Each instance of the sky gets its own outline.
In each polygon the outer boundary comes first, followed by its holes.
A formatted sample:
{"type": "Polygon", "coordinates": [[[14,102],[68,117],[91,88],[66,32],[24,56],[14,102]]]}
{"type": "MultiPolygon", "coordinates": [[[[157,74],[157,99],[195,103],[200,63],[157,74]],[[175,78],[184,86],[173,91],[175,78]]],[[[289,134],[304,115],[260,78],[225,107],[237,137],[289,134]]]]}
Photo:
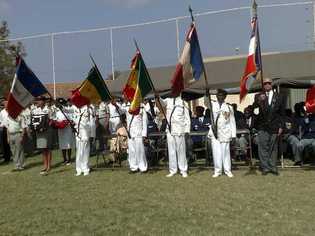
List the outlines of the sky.
{"type": "MultiPolygon", "coordinates": [[[[195,13],[250,6],[250,0],[157,0],[36,0],[0,0],[0,19],[8,22],[10,32],[10,38],[22,37],[39,34],[126,25],[154,21],[188,15],[188,6],[191,5],[195,13]]],[[[58,35],[54,36],[54,69],[56,82],[83,81],[91,65],[89,54],[92,54],[100,68],[104,77],[112,72],[110,38],[109,30],[99,32],[58,35]]],[[[115,70],[123,71],[128,69],[132,57],[135,52],[133,39],[137,40],[147,65],[151,67],[176,64],[178,57],[175,20],[170,22],[113,30],[113,42],[114,64],[115,70]]],[[[258,9],[261,38],[262,52],[281,51],[295,51],[313,48],[313,7],[309,4],[299,6],[264,8],[258,9]]],[[[238,53],[247,55],[250,32],[250,10],[239,10],[225,13],[196,17],[201,48],[204,57],[234,55],[238,53]]],[[[43,82],[53,82],[53,58],[51,36],[32,39],[20,40],[25,46],[27,53],[26,61],[43,82]]],[[[186,32],[189,26],[190,19],[179,20],[179,33],[180,49],[183,46],[186,32]]],[[[300,2],[306,2],[306,0],[257,0],[258,5],[300,2]]]]}

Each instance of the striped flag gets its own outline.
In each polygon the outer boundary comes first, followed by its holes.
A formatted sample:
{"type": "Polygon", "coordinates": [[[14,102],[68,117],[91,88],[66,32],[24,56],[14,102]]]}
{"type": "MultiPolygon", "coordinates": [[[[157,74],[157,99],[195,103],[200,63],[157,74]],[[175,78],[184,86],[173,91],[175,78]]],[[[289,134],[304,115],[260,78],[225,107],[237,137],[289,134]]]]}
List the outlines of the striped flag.
{"type": "Polygon", "coordinates": [[[28,106],[33,102],[35,98],[44,94],[48,93],[48,92],[44,85],[40,81],[37,77],[32,71],[26,64],[24,60],[20,56],[17,60],[17,69],[15,75],[10,92],[8,97],[8,101],[6,109],[10,117],[14,119],[17,118],[20,113],[28,106]]]}
{"type": "Polygon", "coordinates": [[[259,34],[258,26],[257,11],[257,5],[255,1],[256,0],[253,1],[252,10],[251,24],[252,30],[250,40],[249,48],[249,52],[244,73],[241,79],[240,86],[240,101],[242,101],[248,92],[248,91],[251,87],[252,83],[259,77],[261,77],[262,66],[261,53],[259,34]]]}
{"type": "Polygon", "coordinates": [[[183,90],[191,84],[200,78],[203,72],[203,62],[197,33],[196,28],[194,23],[192,23],[186,37],[186,42],[183,51],[176,68],[175,72],[171,81],[172,86],[171,87],[172,94],[176,96],[183,90]]]}
{"type": "Polygon", "coordinates": [[[85,105],[90,104],[94,104],[98,103],[102,101],[107,101],[111,100],[111,95],[96,65],[94,65],[89,72],[87,77],[80,86],[72,92],[71,101],[73,104],[79,108],[85,105]]]}
{"type": "Polygon", "coordinates": [[[143,101],[144,97],[153,90],[153,85],[150,77],[140,52],[137,50],[136,54],[132,60],[131,67],[131,71],[126,84],[124,88],[123,89],[123,94],[126,99],[131,103],[129,110],[129,113],[135,115],[139,114],[140,109],[140,105],[143,101]]]}

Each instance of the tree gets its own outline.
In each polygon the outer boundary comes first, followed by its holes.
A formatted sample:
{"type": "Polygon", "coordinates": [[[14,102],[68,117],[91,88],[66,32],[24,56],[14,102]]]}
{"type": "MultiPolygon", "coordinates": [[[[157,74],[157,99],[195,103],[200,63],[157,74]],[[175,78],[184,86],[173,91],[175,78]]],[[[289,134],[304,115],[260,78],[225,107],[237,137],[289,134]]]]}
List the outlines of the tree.
{"type": "Polygon", "coordinates": [[[2,21],[0,24],[0,97],[6,96],[9,92],[14,75],[16,68],[16,56],[18,55],[25,56],[26,54],[24,47],[22,43],[18,41],[14,43],[11,42],[7,40],[10,32],[6,21],[2,21]]]}

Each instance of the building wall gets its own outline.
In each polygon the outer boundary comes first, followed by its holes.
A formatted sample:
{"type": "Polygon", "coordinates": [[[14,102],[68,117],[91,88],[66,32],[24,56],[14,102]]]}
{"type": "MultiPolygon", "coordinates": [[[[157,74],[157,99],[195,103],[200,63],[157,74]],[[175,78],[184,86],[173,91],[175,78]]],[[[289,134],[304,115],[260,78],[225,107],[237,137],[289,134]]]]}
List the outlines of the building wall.
{"type": "Polygon", "coordinates": [[[296,103],[300,102],[305,101],[306,95],[306,93],[307,89],[290,89],[289,92],[288,107],[290,107],[293,111],[294,107],[295,103],[296,103]]]}
{"type": "MultiPolygon", "coordinates": [[[[253,94],[248,94],[242,102],[243,103],[240,103],[239,98],[239,94],[232,95],[228,95],[226,99],[226,102],[232,104],[232,103],[236,103],[238,106],[238,110],[243,112],[246,107],[254,102],[254,97],[255,93],[251,93],[253,94]]],[[[207,99],[204,97],[197,100],[196,101],[191,103],[191,108],[193,112],[194,115],[195,113],[195,106],[199,105],[201,106],[208,107],[208,99],[207,99]]],[[[216,100],[216,96],[212,94],[211,98],[212,100],[216,100]]]]}

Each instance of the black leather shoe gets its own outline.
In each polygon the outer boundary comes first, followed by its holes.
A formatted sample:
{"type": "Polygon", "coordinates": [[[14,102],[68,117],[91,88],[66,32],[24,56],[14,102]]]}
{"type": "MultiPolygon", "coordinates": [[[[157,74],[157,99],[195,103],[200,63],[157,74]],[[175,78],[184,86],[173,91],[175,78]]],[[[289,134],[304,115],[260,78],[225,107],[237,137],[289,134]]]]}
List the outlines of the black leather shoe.
{"type": "Polygon", "coordinates": [[[262,175],[267,175],[268,173],[268,171],[262,171],[262,175]]]}
{"type": "Polygon", "coordinates": [[[270,173],[276,176],[279,176],[279,172],[277,171],[271,171],[270,173]]]}
{"type": "Polygon", "coordinates": [[[294,163],[294,166],[302,166],[302,161],[298,161],[294,163]]]}

